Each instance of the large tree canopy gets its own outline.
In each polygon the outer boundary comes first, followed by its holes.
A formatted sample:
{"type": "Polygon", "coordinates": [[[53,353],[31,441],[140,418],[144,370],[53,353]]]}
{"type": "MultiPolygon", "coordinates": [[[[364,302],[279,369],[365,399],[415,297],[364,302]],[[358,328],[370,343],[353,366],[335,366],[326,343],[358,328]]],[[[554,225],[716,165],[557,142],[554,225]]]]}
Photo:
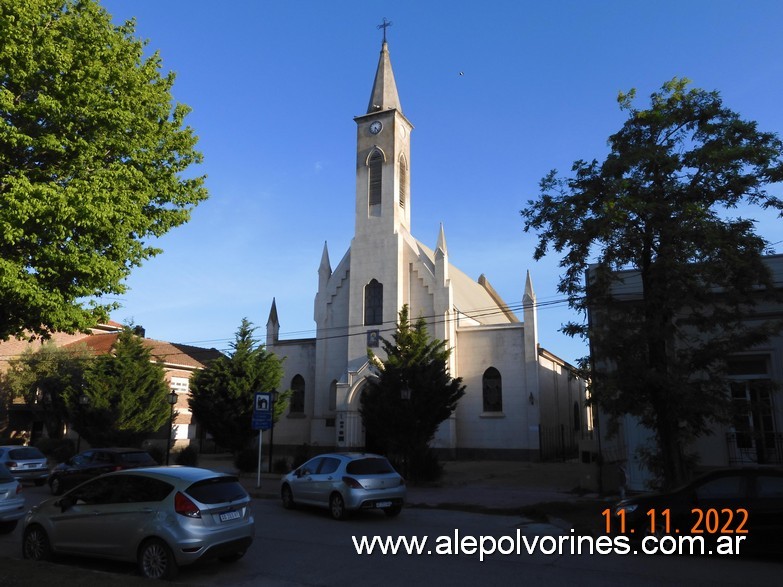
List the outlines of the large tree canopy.
{"type": "MultiPolygon", "coordinates": [[[[212,435],[216,443],[236,454],[248,447],[257,433],[252,427],[253,400],[255,392],[270,392],[278,388],[283,374],[282,361],[274,354],[267,351],[253,336],[255,329],[247,319],[243,319],[234,339],[231,355],[220,357],[195,374],[191,381],[189,404],[193,415],[201,426],[212,435]]],[[[286,404],[290,391],[279,395],[275,405],[274,415],[275,421],[286,404]]]]}
{"type": "Polygon", "coordinates": [[[361,396],[360,411],[366,431],[368,448],[385,453],[400,464],[404,474],[418,481],[428,473],[426,460],[430,443],[442,422],[450,417],[466,390],[461,378],[452,378],[448,372],[447,361],[450,351],[441,340],[430,338],[424,318],[410,325],[407,305],[400,310],[398,324],[392,341],[381,338],[386,358],[382,360],[369,350],[369,357],[379,373],[377,379],[370,379],[366,390],[361,396]]]}
{"type": "Polygon", "coordinates": [[[766,188],[783,178],[783,144],[776,134],[759,131],[755,122],[747,121],[723,105],[719,93],[688,88],[688,80],[674,78],[653,95],[649,110],[633,107],[634,91],[617,98],[628,118],[620,131],[609,138],[610,152],[603,163],[575,161],[571,178],[561,178],[554,170],[541,181],[541,196],[522,211],[526,231],[537,231],[539,238],[534,258],[541,259],[550,248],[563,255],[559,265],[564,269],[558,290],[568,295],[572,307],[591,316],[590,324],[574,322],[564,326],[565,333],[589,337],[592,351],[593,398],[611,416],[630,414],[654,432],[658,444],[654,452],[665,485],[675,485],[687,475],[682,449],[693,437],[710,432],[712,422],[728,416],[725,371],[728,354],[750,348],[781,328],[780,323],[750,319],[761,301],[781,298],[781,285],[774,283],[762,258],[769,243],[756,232],[754,220],[736,214],[738,205],[783,211],[783,202],[766,188]]]}
{"type": "Polygon", "coordinates": [[[133,267],[160,251],[147,242],[188,221],[191,208],[207,197],[202,177],[186,178],[181,173],[201,159],[192,130],[183,123],[189,108],[172,102],[173,74],[161,75],[161,60],[157,53],[144,57],[144,43],[135,38],[133,21],[117,27],[95,0],[0,0],[0,245],[0,340],[29,333],[45,336],[54,331],[83,330],[106,318],[113,306],[99,297],[124,293],[124,281],[133,267]]]}
{"type": "MultiPolygon", "coordinates": [[[[64,424],[69,421],[69,414],[75,406],[70,403],[72,399],[78,399],[84,380],[84,372],[91,362],[92,354],[85,349],[61,348],[50,341],[36,350],[28,349],[20,356],[10,361],[8,371],[5,375],[5,386],[9,392],[8,401],[16,398],[23,399],[29,409],[43,416],[49,438],[61,438],[64,430],[64,424]]],[[[0,423],[0,434],[4,433],[4,426],[0,423]]]]}

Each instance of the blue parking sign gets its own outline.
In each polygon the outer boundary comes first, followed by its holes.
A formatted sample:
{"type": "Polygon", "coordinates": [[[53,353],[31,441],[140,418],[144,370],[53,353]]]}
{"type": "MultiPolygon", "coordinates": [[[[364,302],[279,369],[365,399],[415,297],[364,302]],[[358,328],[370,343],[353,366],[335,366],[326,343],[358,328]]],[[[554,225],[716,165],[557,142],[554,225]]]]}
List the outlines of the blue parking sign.
{"type": "Polygon", "coordinates": [[[265,431],[271,428],[272,424],[272,408],[271,393],[256,392],[254,396],[254,407],[252,417],[252,429],[265,431]]]}

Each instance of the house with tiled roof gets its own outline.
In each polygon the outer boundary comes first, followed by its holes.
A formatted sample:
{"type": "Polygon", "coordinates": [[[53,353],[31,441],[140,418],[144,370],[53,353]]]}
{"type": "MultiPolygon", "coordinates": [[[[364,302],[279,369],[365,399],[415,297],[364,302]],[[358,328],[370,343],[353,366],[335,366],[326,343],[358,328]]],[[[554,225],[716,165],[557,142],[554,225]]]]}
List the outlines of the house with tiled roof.
{"type": "MultiPolygon", "coordinates": [[[[188,404],[189,384],[191,376],[197,371],[204,368],[209,362],[221,356],[218,350],[146,338],[144,329],[137,327],[136,331],[142,337],[144,345],[149,349],[154,360],[162,363],[169,388],[177,394],[177,401],[174,405],[175,417],[172,428],[172,435],[175,445],[187,445],[196,438],[196,429],[188,404]]],[[[69,348],[86,348],[97,356],[110,353],[123,327],[120,323],[111,322],[94,327],[89,333],[66,334],[56,332],[51,339],[58,347],[69,348]]],[[[35,416],[24,402],[20,401],[15,403],[10,411],[8,429],[4,434],[0,429],[0,435],[7,435],[11,431],[28,430],[33,438],[44,433],[42,422],[37,422],[35,416]]],[[[0,343],[0,372],[4,372],[8,369],[10,361],[18,357],[28,349],[36,350],[42,346],[42,341],[13,340],[0,343]]]]}

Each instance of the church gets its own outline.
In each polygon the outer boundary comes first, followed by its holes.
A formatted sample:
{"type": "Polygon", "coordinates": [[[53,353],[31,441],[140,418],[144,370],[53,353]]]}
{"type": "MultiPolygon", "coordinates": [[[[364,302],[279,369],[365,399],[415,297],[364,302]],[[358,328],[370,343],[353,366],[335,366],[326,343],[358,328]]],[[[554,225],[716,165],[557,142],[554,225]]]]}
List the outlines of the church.
{"type": "MultiPolygon", "coordinates": [[[[316,338],[280,340],[280,321],[274,299],[267,323],[266,349],[285,359],[281,388],[293,390],[289,406],[272,431],[276,455],[306,444],[316,452],[363,449],[365,439],[359,408],[365,382],[375,374],[368,360],[368,348],[383,358],[379,337],[392,338],[400,310],[407,303],[411,322],[425,318],[430,336],[444,341],[451,350],[448,368],[452,377],[461,377],[467,390],[452,417],[442,423],[431,447],[447,458],[493,458],[531,460],[576,456],[578,441],[592,430],[585,402],[585,382],[575,374],[574,368],[538,345],[536,298],[529,272],[524,281],[522,321],[512,312],[483,275],[474,281],[451,264],[444,227],[433,230],[434,250],[411,235],[411,145],[413,125],[403,113],[385,35],[366,113],[356,118],[355,232],[349,248],[333,268],[326,243],[321,257],[314,306],[316,338]]],[[[262,442],[270,441],[268,431],[262,442]]]]}

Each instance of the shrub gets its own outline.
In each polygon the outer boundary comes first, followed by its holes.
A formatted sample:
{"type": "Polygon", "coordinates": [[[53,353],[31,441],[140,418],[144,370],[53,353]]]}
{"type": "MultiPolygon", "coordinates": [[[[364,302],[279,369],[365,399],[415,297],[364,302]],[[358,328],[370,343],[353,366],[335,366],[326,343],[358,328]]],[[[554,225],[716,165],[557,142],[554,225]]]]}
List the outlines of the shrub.
{"type": "Polygon", "coordinates": [[[288,458],[277,458],[273,463],[273,472],[276,473],[283,474],[287,473],[292,469],[289,465],[288,458]]]}
{"type": "Polygon", "coordinates": [[[160,465],[165,464],[165,452],[159,445],[151,444],[145,448],[146,452],[160,465]]]}
{"type": "Polygon", "coordinates": [[[292,467],[294,469],[305,463],[310,457],[310,447],[308,443],[304,443],[296,447],[293,460],[292,467]]]}
{"type": "Polygon", "coordinates": [[[175,453],[175,463],[178,465],[197,467],[199,458],[198,453],[195,447],[188,445],[175,453]]]}
{"type": "Polygon", "coordinates": [[[251,448],[244,448],[234,455],[234,466],[241,472],[251,472],[257,470],[258,458],[258,453],[257,449],[251,448]]]}
{"type": "Polygon", "coordinates": [[[443,467],[435,454],[432,450],[428,449],[425,452],[414,455],[410,462],[409,473],[411,480],[414,484],[418,484],[431,482],[439,480],[442,475],[443,467]]]}
{"type": "Polygon", "coordinates": [[[35,445],[42,453],[52,460],[58,463],[63,462],[75,454],[75,446],[73,440],[64,438],[63,439],[41,438],[35,445]]]}

